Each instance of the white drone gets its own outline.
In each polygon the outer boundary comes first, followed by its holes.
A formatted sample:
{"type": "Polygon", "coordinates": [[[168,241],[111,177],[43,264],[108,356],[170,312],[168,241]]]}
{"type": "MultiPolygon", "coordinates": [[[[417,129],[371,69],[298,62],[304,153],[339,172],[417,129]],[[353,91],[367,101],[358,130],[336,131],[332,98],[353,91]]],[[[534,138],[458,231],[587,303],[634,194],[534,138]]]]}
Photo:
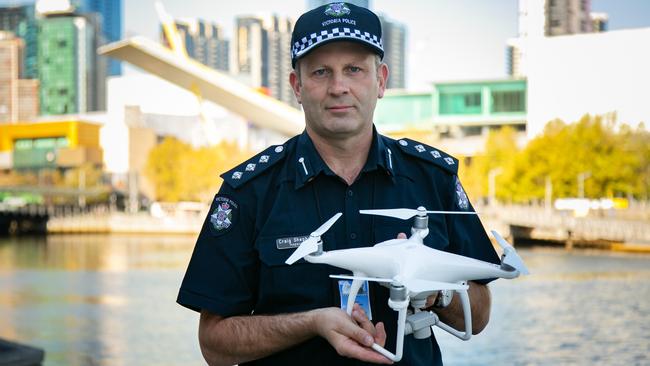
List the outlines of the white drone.
{"type": "Polygon", "coordinates": [[[375,343],[372,348],[391,360],[396,362],[402,359],[404,335],[412,334],[418,339],[428,338],[434,325],[463,340],[470,340],[472,333],[471,312],[467,281],[492,278],[501,278],[512,279],[530,273],[513,247],[495,231],[491,231],[503,251],[500,265],[474,259],[430,248],[422,243],[429,232],[427,214],[477,214],[473,212],[439,211],[427,211],[423,206],[416,209],[394,209],[360,210],[361,214],[381,215],[405,220],[415,217],[410,239],[393,239],[378,243],[371,247],[335,250],[327,252],[323,251],[323,243],[320,237],[337,221],[342,214],[336,214],[310,235],[285,262],[290,265],[303,258],[309,262],[326,264],[352,271],[353,275],[333,275],[329,277],[352,280],[347,305],[347,314],[351,313],[358,292],[364,281],[376,281],[391,289],[388,304],[392,309],[398,312],[396,350],[394,354],[375,343]],[[441,290],[453,290],[459,293],[462,304],[465,322],[465,331],[461,332],[442,322],[435,313],[419,310],[425,307],[427,297],[441,290]],[[409,304],[415,310],[406,314],[409,304]]]}

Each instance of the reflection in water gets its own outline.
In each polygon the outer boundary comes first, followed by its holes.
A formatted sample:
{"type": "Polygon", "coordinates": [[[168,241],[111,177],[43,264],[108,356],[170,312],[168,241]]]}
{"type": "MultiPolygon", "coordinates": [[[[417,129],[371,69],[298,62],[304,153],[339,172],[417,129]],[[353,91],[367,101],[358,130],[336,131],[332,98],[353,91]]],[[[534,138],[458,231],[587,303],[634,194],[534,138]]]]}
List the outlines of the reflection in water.
{"type": "Polygon", "coordinates": [[[0,337],[22,341],[46,349],[46,365],[111,365],[198,364],[201,358],[196,339],[197,315],[175,304],[175,296],[193,247],[194,237],[184,236],[159,237],[149,236],[76,235],[39,238],[0,239],[0,337]]]}
{"type": "MultiPolygon", "coordinates": [[[[76,235],[41,238],[0,239],[0,337],[32,344],[46,349],[46,365],[158,365],[203,364],[196,338],[198,315],[175,304],[175,297],[193,247],[194,236],[169,236],[76,235]]],[[[493,365],[598,364],[617,365],[650,364],[650,265],[650,256],[579,251],[569,253],[559,250],[521,250],[522,255],[534,275],[512,281],[500,280],[491,284],[493,299],[491,322],[483,333],[466,343],[436,330],[446,364],[455,365],[493,365]]]]}
{"type": "Polygon", "coordinates": [[[142,236],[120,235],[54,235],[45,237],[4,239],[0,244],[0,270],[37,268],[42,269],[59,269],[68,271],[87,270],[110,271],[124,271],[136,268],[178,268],[186,265],[195,238],[187,236],[142,236]]]}
{"type": "Polygon", "coordinates": [[[466,343],[437,332],[445,360],[455,365],[637,365],[650,363],[650,302],[650,257],[646,255],[635,255],[600,252],[521,251],[533,275],[512,281],[496,281],[491,286],[493,296],[491,321],[485,331],[466,343]]]}

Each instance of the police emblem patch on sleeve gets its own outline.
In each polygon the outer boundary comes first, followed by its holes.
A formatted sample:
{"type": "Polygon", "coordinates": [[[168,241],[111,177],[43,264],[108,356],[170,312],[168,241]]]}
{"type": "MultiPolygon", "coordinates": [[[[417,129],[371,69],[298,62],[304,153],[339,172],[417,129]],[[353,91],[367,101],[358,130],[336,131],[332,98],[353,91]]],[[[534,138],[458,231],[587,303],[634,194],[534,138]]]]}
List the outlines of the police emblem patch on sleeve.
{"type": "Polygon", "coordinates": [[[220,235],[228,231],[236,222],[239,207],[232,199],[222,196],[215,197],[214,207],[209,217],[210,228],[213,235],[220,235]]]}
{"type": "Polygon", "coordinates": [[[458,207],[462,210],[468,210],[469,208],[469,201],[467,195],[464,190],[458,177],[456,175],[455,182],[455,188],[457,197],[457,201],[458,207]]]}

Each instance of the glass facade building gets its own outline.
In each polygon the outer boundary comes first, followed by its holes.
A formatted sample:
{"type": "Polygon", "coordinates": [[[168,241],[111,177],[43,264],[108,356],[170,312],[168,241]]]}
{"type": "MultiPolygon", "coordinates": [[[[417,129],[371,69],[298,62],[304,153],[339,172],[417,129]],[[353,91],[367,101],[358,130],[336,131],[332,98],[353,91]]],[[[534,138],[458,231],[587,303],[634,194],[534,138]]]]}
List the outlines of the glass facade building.
{"type": "MultiPolygon", "coordinates": [[[[73,3],[76,5],[76,12],[82,14],[89,14],[96,13],[99,17],[99,28],[101,31],[101,37],[99,37],[99,43],[100,45],[117,41],[123,38],[123,0],[77,0],[73,3]]],[[[121,75],[121,64],[118,60],[112,59],[108,59],[108,70],[107,74],[112,76],[121,75]]]]}
{"type": "Polygon", "coordinates": [[[95,28],[86,17],[72,16],[59,16],[46,18],[39,20],[39,66],[41,113],[45,115],[80,113],[100,109],[103,96],[100,90],[103,84],[102,73],[98,70],[95,49],[95,28]]]}
{"type": "Polygon", "coordinates": [[[19,77],[23,79],[34,79],[38,77],[37,60],[37,23],[35,17],[35,10],[33,5],[20,5],[18,6],[6,6],[0,8],[0,31],[10,31],[20,38],[24,40],[25,47],[23,57],[23,66],[19,77]]]}

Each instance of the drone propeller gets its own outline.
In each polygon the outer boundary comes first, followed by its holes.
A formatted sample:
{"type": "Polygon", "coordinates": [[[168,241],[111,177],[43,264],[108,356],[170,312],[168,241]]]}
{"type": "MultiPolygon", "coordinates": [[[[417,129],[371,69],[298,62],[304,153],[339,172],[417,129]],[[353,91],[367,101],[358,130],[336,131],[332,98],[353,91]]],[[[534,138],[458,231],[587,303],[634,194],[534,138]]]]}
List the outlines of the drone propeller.
{"type": "Polygon", "coordinates": [[[494,230],[491,231],[495,238],[498,244],[502,247],[503,251],[502,263],[513,268],[517,270],[524,275],[528,275],[529,271],[520,256],[516,252],[516,251],[499,233],[494,230]]]}
{"type": "Polygon", "coordinates": [[[417,215],[434,214],[455,214],[476,215],[476,212],[456,211],[427,211],[424,207],[420,207],[417,209],[400,208],[394,209],[376,209],[362,210],[358,211],[362,214],[367,214],[385,216],[406,220],[411,218],[417,215]]]}
{"type": "Polygon", "coordinates": [[[311,233],[309,238],[302,242],[298,248],[294,252],[285,262],[290,265],[294,263],[300,259],[314,252],[318,251],[318,243],[320,240],[320,236],[321,236],[330,229],[333,224],[341,217],[342,213],[337,213],[313,232],[311,233]]]}

